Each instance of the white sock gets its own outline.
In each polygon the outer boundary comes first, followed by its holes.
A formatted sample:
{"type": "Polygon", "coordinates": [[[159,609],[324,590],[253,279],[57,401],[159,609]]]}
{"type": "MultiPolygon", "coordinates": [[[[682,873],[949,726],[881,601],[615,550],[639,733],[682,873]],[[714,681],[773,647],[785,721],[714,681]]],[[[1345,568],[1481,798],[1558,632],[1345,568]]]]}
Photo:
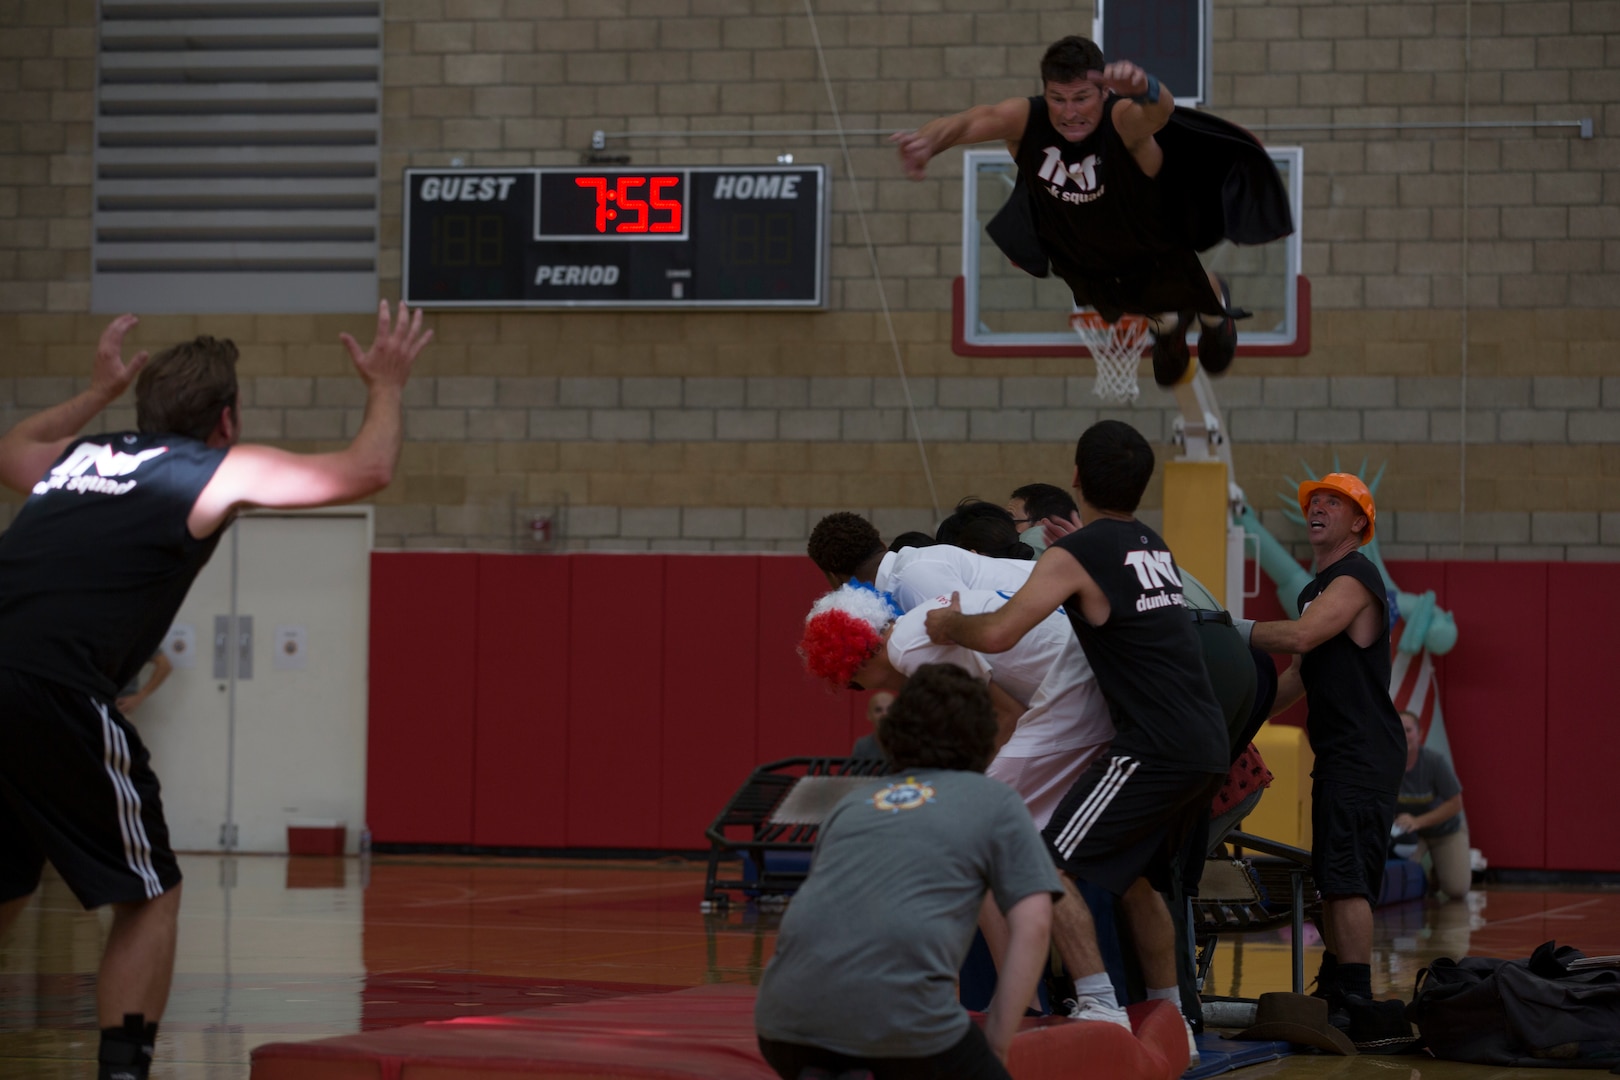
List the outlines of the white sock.
{"type": "Polygon", "coordinates": [[[1117,998],[1110,977],[1104,972],[1076,979],[1074,981],[1077,1000],[1082,1002],[1091,1000],[1117,1009],[1117,998]]]}
{"type": "Polygon", "coordinates": [[[1178,1012],[1181,1012],[1181,997],[1179,987],[1172,986],[1166,988],[1150,989],[1146,991],[1148,1001],[1167,1001],[1176,1007],[1178,1012]]]}

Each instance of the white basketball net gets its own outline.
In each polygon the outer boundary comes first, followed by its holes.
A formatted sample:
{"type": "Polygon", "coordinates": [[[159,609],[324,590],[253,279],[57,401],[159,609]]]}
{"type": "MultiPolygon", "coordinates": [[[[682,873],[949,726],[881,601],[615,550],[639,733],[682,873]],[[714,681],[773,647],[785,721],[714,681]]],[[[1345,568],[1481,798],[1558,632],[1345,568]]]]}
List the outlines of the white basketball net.
{"type": "Polygon", "coordinates": [[[1124,405],[1139,395],[1138,370],[1140,361],[1149,344],[1149,323],[1144,317],[1127,315],[1114,324],[1107,324],[1095,311],[1077,311],[1070,316],[1070,325],[1091,353],[1096,365],[1094,393],[1105,401],[1124,405]]]}

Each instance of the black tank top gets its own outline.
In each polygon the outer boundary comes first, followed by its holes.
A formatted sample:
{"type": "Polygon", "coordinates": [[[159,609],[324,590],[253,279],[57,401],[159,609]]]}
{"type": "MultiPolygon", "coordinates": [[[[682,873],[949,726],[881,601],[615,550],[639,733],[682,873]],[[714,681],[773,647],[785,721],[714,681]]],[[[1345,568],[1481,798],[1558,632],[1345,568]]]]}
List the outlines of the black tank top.
{"type": "Polygon", "coordinates": [[[1110,753],[1131,755],[1142,760],[1211,773],[1227,773],[1230,761],[1226,723],[1205,669],[1201,644],[1184,600],[1180,576],[1165,542],[1142,522],[1100,518],[1055,543],[1079,562],[1109,600],[1111,615],[1102,626],[1092,626],[1081,613],[1078,595],[1065,602],[1065,611],[1090,662],[1117,729],[1110,753]]]}
{"type": "Polygon", "coordinates": [[[223,530],[201,540],[189,536],[186,518],[227,452],[183,436],[122,433],[84,438],[72,443],[35,488],[0,541],[0,666],[35,674],[111,699],[156,652],[196,575],[211,555],[223,530]]]}
{"type": "Polygon", "coordinates": [[[1380,603],[1381,632],[1377,640],[1363,649],[1344,631],[1302,656],[1300,673],[1306,691],[1308,708],[1307,730],[1315,758],[1313,776],[1350,783],[1391,794],[1398,793],[1405,766],[1407,750],[1403,727],[1390,695],[1391,651],[1385,584],[1373,563],[1357,550],[1322,570],[1298,595],[1301,612],[1338,577],[1352,577],[1380,603]]]}
{"type": "Polygon", "coordinates": [[[1112,111],[1117,99],[1110,95],[1105,102],[1099,126],[1078,144],[1067,140],[1052,125],[1044,97],[1030,97],[1030,115],[1018,147],[1016,165],[1029,186],[1036,228],[1043,246],[1058,272],[1066,278],[1123,275],[1154,262],[1161,253],[1188,247],[1166,220],[1161,203],[1160,183],[1142,172],[1112,124],[1112,111]]]}

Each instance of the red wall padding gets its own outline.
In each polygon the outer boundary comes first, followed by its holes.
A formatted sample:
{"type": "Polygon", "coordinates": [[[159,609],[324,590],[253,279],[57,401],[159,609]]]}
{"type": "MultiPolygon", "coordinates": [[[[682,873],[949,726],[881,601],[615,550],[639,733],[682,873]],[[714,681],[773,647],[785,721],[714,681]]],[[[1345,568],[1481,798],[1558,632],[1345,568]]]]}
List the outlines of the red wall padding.
{"type": "MultiPolygon", "coordinates": [[[[649,848],[658,846],[663,768],[660,754],[663,694],[665,556],[580,555],[571,557],[572,599],[569,624],[573,642],[570,661],[566,790],[569,806],[567,844],[583,848],[649,848]]],[[[689,846],[701,846],[701,837],[694,837],[689,846]]]]}
{"type": "Polygon", "coordinates": [[[479,555],[454,553],[375,553],[371,561],[367,816],[375,841],[462,844],[472,842],[473,813],[476,641],[479,612],[477,582],[479,555]]]}
{"type": "MultiPolygon", "coordinates": [[[[1568,563],[1548,566],[1547,672],[1546,677],[1546,865],[1550,869],[1612,871],[1620,867],[1620,801],[1613,794],[1620,771],[1620,741],[1615,731],[1620,705],[1616,705],[1614,668],[1620,656],[1620,564],[1568,563]]],[[[1511,805],[1511,789],[1504,789],[1495,796],[1511,805]]]]}
{"type": "MultiPolygon", "coordinates": [[[[786,757],[842,754],[865,730],[865,695],[830,689],[806,675],[796,652],[805,613],[827,585],[809,561],[800,556],[632,555],[513,556],[452,553],[381,553],[372,559],[368,819],[377,841],[547,848],[703,849],[703,830],[755,764],[786,757]]],[[[1442,704],[1475,844],[1500,868],[1620,871],[1620,803],[1598,797],[1620,773],[1620,741],[1611,738],[1609,669],[1620,654],[1620,565],[1398,562],[1390,570],[1408,593],[1434,589],[1459,622],[1459,645],[1438,663],[1442,704]]],[[[1258,619],[1281,615],[1269,584],[1247,612],[1258,619]]]]}
{"type": "Polygon", "coordinates": [[[1446,598],[1460,628],[1457,647],[1445,657],[1441,699],[1455,767],[1462,784],[1471,840],[1496,867],[1546,868],[1547,636],[1547,565],[1542,563],[1452,562],[1446,566],[1446,598]]]}
{"type": "Polygon", "coordinates": [[[568,845],[568,772],[571,644],[570,567],[566,560],[507,555],[479,556],[476,685],[477,703],[473,842],[479,845],[561,847],[568,845]]]}
{"type": "Polygon", "coordinates": [[[756,753],[756,721],[759,678],[754,641],[759,607],[760,559],[750,556],[712,556],[687,559],[669,558],[665,582],[661,750],[663,781],[658,833],[646,846],[681,849],[702,846],[702,833],[759,759],[756,753]]]}

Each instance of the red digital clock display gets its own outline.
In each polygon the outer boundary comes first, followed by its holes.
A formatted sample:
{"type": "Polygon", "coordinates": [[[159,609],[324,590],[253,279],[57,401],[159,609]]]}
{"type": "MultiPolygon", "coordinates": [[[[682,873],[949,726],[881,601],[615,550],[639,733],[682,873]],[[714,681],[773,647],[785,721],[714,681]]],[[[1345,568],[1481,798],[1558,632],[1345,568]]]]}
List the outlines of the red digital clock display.
{"type": "Polygon", "coordinates": [[[542,172],[538,193],[537,238],[586,240],[591,239],[683,239],[688,235],[687,178],[684,170],[660,173],[642,172],[581,172],[549,170],[542,172]]]}

